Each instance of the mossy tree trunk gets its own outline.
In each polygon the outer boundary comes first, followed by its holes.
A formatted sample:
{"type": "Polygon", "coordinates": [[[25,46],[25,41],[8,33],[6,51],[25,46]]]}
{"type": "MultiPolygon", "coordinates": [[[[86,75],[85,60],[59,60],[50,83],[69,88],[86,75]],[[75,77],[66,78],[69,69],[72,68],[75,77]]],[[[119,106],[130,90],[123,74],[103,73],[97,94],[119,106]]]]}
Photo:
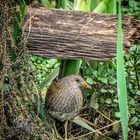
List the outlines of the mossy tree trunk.
{"type": "Polygon", "coordinates": [[[37,116],[35,110],[35,103],[33,94],[35,93],[35,89],[36,83],[34,79],[33,71],[30,67],[30,63],[28,55],[26,49],[25,42],[26,42],[22,36],[20,26],[21,23],[18,23],[18,19],[19,12],[17,10],[14,1],[3,0],[0,4],[0,33],[1,31],[0,38],[0,139],[4,140],[11,139],[15,140],[15,139],[19,140],[26,139],[43,139],[48,140],[48,134],[45,128],[42,123],[37,116]],[[18,25],[18,30],[16,41],[13,35],[15,34],[13,27],[16,26],[18,25]],[[18,24],[12,25],[14,20],[17,22],[18,24]],[[14,17],[13,21],[13,15],[14,17]]]}

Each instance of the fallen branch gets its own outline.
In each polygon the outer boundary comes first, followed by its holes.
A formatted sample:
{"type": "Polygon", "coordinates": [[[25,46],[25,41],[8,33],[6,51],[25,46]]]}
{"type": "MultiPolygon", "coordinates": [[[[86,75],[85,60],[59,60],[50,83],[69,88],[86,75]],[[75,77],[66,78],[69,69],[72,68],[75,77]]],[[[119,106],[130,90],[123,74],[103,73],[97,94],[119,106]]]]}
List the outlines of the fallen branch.
{"type": "MultiPolygon", "coordinates": [[[[58,10],[49,10],[42,7],[38,8],[34,8],[28,7],[27,11],[26,20],[24,24],[23,29],[25,33],[28,37],[28,44],[29,52],[33,54],[45,57],[59,58],[66,59],[86,59],[104,61],[108,60],[116,55],[117,26],[117,22],[118,18],[117,15],[113,15],[97,14],[89,12],[70,11],[58,10]]],[[[127,50],[131,45],[135,44],[140,43],[140,21],[132,18],[133,17],[124,16],[123,21],[124,49],[127,50]]]]}

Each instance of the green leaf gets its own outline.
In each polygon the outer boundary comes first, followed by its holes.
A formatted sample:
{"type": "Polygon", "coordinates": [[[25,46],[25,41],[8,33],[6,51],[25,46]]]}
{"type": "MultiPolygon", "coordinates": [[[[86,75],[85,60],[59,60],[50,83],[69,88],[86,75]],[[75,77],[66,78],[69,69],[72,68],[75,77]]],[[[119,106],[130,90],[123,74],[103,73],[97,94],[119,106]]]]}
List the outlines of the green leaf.
{"type": "Polygon", "coordinates": [[[100,2],[96,8],[95,8],[93,12],[98,13],[103,13],[107,10],[107,6],[110,2],[110,0],[104,0],[100,2]]]}
{"type": "Polygon", "coordinates": [[[107,98],[105,102],[108,104],[111,104],[112,102],[111,98],[107,98]]]}
{"type": "Polygon", "coordinates": [[[92,12],[97,6],[100,2],[100,0],[91,0],[91,4],[90,9],[92,12]]]}
{"type": "Polygon", "coordinates": [[[140,95],[140,91],[137,91],[136,94],[139,95],[140,95]]]}
{"type": "Polygon", "coordinates": [[[136,124],[136,123],[138,119],[137,117],[133,117],[130,122],[132,124],[136,124]]]}
{"type": "Polygon", "coordinates": [[[135,108],[130,108],[129,113],[131,114],[135,114],[136,112],[135,113],[135,108]]]}
{"type": "Polygon", "coordinates": [[[120,130],[118,129],[120,128],[118,124],[114,125],[113,126],[113,132],[118,133],[119,133],[120,130]]]}
{"type": "Polygon", "coordinates": [[[93,101],[90,101],[90,107],[91,107],[96,110],[99,108],[99,104],[93,101]]]}
{"type": "Polygon", "coordinates": [[[102,93],[106,93],[107,91],[107,90],[102,88],[101,91],[102,93]]]}
{"type": "Polygon", "coordinates": [[[105,83],[106,84],[107,83],[107,79],[105,78],[100,78],[101,82],[105,83]]]}
{"type": "Polygon", "coordinates": [[[115,116],[118,118],[120,118],[121,114],[120,116],[120,112],[115,112],[115,116]]]}
{"type": "Polygon", "coordinates": [[[41,4],[44,6],[46,6],[51,7],[49,1],[47,0],[41,0],[41,4]]]}
{"type": "Polygon", "coordinates": [[[90,11],[90,6],[91,0],[79,0],[75,1],[75,2],[74,6],[75,5],[74,9],[76,10],[83,11],[90,11]]]}
{"type": "Polygon", "coordinates": [[[91,86],[93,83],[93,82],[92,78],[88,77],[87,78],[86,80],[88,84],[89,83],[91,86]]]}
{"type": "Polygon", "coordinates": [[[128,134],[128,111],[127,98],[126,83],[125,76],[124,61],[124,57],[123,44],[122,27],[122,22],[121,5],[121,0],[119,0],[119,6],[118,23],[118,27],[117,44],[117,87],[118,93],[119,105],[120,113],[121,123],[123,134],[123,139],[126,140],[127,140],[128,134]]]}
{"type": "Polygon", "coordinates": [[[129,2],[129,6],[133,8],[133,7],[137,7],[137,2],[133,0],[130,0],[129,2]]]}
{"type": "Polygon", "coordinates": [[[80,116],[77,116],[71,121],[83,127],[83,128],[87,128],[86,129],[91,131],[94,132],[95,132],[95,130],[85,122],[84,121],[80,116]]]}
{"type": "Polygon", "coordinates": [[[65,9],[67,8],[68,0],[58,0],[57,2],[57,6],[55,7],[65,9]]]}
{"type": "Polygon", "coordinates": [[[138,136],[140,136],[140,131],[137,131],[138,136]]]}
{"type": "Polygon", "coordinates": [[[135,100],[132,98],[131,99],[129,102],[130,105],[135,106],[136,106],[135,100]]]}
{"type": "Polygon", "coordinates": [[[110,93],[114,93],[114,90],[110,89],[107,91],[110,93]]]}
{"type": "Polygon", "coordinates": [[[22,1],[20,5],[21,18],[22,22],[24,20],[26,11],[26,4],[24,0],[22,0],[22,1]]]}
{"type": "Polygon", "coordinates": [[[116,0],[111,0],[109,4],[108,3],[107,13],[116,14],[117,13],[116,10],[117,9],[116,6],[116,0]]]}

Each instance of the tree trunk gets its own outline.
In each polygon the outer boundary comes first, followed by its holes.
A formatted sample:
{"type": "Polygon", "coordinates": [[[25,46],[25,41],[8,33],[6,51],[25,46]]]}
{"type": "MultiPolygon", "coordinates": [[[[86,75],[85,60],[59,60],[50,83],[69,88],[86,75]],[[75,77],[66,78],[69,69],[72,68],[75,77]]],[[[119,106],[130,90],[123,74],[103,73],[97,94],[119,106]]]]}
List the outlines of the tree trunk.
{"type": "Polygon", "coordinates": [[[10,1],[4,0],[0,3],[0,30],[1,34],[0,35],[0,140],[22,140],[33,139],[37,140],[42,139],[46,140],[50,138],[48,138],[48,133],[42,122],[39,119],[36,114],[35,109],[35,102],[33,97],[34,93],[36,93],[34,89],[36,85],[34,81],[34,77],[31,70],[26,49],[24,42],[23,43],[24,38],[19,38],[18,44],[17,45],[12,36],[13,24],[12,25],[13,19],[12,15],[14,15],[16,11],[14,3],[11,3],[14,1],[10,1]]]}

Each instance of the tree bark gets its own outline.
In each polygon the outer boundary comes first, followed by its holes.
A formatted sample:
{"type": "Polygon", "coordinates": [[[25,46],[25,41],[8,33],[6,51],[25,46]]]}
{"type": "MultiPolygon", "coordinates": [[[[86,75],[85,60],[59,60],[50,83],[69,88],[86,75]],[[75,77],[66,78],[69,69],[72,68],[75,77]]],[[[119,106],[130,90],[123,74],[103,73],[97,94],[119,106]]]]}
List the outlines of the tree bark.
{"type": "MultiPolygon", "coordinates": [[[[118,18],[117,15],[96,14],[89,12],[70,11],[58,10],[49,10],[45,8],[41,7],[36,8],[28,7],[27,12],[26,20],[23,29],[27,37],[29,52],[33,54],[45,57],[59,58],[66,59],[86,59],[104,61],[108,60],[116,55],[117,30],[117,22],[118,18]]],[[[140,21],[132,18],[133,17],[123,16],[123,32],[124,50],[128,50],[133,44],[140,43],[140,21]]]]}
{"type": "MultiPolygon", "coordinates": [[[[11,1],[3,0],[0,4],[0,60],[0,140],[24,140],[33,139],[37,140],[41,139],[42,140],[46,140],[51,139],[51,135],[46,128],[43,122],[42,123],[36,114],[36,102],[33,96],[35,92],[34,87],[36,86],[34,78],[33,73],[29,64],[28,57],[24,42],[24,38],[19,39],[22,36],[18,36],[19,40],[16,45],[12,36],[13,26],[13,15],[15,15],[16,9],[16,5],[11,1]],[[14,56],[14,59],[11,58],[14,56]]],[[[17,18],[18,20],[18,13],[17,18]]]]}

